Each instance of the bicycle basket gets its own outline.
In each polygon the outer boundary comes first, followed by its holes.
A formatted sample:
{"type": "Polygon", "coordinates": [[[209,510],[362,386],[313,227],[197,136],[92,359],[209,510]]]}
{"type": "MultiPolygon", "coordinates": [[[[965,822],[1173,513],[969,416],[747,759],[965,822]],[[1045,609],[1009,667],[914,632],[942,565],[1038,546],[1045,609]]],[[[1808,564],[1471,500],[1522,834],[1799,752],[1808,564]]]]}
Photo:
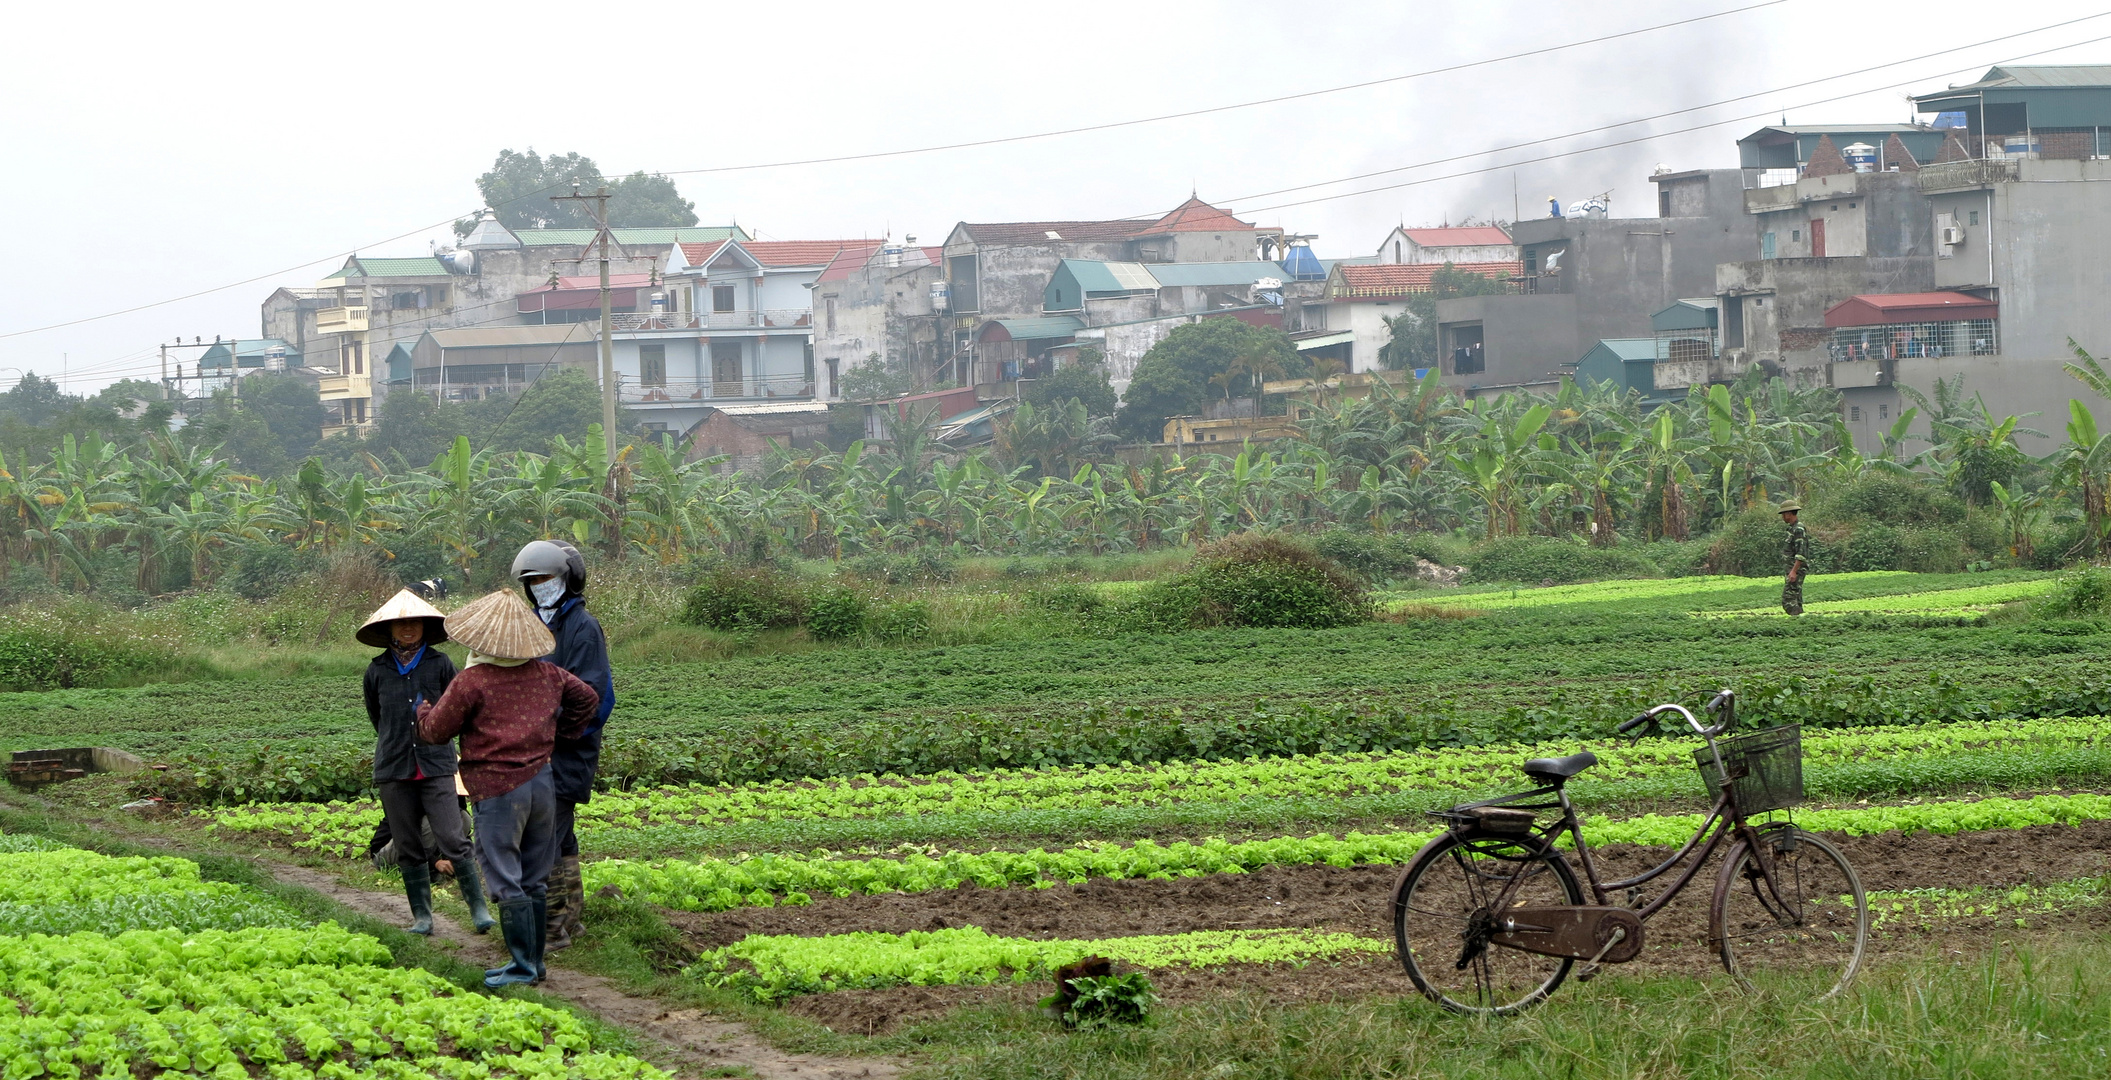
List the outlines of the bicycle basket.
{"type": "MultiPolygon", "coordinates": [[[[1804,800],[1799,724],[1754,732],[1717,742],[1722,763],[1732,780],[1732,793],[1738,809],[1746,815],[1793,806],[1804,800]]],[[[1720,779],[1716,772],[1715,755],[1705,747],[1695,752],[1696,763],[1711,792],[1719,789],[1720,779]]]]}

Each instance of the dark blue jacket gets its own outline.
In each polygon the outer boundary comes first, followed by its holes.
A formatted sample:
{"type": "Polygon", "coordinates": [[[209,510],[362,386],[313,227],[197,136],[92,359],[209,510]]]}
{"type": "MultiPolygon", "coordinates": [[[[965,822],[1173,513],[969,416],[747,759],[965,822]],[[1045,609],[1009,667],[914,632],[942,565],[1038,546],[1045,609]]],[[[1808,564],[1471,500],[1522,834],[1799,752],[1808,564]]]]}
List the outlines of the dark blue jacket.
{"type": "Polygon", "coordinates": [[[557,646],[545,659],[571,672],[601,695],[598,713],[583,736],[574,740],[558,737],[551,764],[557,799],[574,803],[589,802],[605,725],[615,701],[611,667],[604,633],[597,619],[585,609],[581,597],[567,597],[549,625],[557,646]]]}
{"type": "Polygon", "coordinates": [[[371,662],[363,680],[365,704],[377,736],[372,778],[377,782],[408,780],[421,773],[427,778],[451,776],[457,771],[457,756],[453,743],[427,745],[416,742],[415,703],[421,698],[430,704],[438,701],[457,672],[450,658],[437,649],[426,646],[409,672],[400,671],[393,651],[384,651],[371,662]]]}

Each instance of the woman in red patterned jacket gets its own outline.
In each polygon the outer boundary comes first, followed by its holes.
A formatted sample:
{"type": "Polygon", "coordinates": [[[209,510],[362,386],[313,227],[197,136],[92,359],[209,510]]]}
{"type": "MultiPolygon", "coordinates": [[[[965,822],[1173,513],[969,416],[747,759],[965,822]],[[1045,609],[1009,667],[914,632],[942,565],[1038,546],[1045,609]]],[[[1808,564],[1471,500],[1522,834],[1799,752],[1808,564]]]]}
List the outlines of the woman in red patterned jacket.
{"type": "Polygon", "coordinates": [[[475,808],[475,847],[492,898],[498,904],[500,928],[512,959],[509,965],[485,972],[488,988],[542,981],[547,882],[558,848],[554,786],[549,765],[557,736],[578,737],[597,716],[597,691],[563,669],[539,659],[554,647],[549,631],[513,592],[486,595],[445,618],[446,635],[470,650],[469,661],[439,700],[418,712],[419,739],[436,744],[460,737],[459,772],[475,808]]]}

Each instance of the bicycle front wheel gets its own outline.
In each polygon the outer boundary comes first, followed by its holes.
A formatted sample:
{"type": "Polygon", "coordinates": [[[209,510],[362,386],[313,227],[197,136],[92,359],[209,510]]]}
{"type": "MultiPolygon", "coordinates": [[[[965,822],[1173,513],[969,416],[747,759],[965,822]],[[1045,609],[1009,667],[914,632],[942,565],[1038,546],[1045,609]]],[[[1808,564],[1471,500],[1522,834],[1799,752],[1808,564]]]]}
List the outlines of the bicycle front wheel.
{"type": "Polygon", "coordinates": [[[1535,837],[1474,832],[1449,834],[1424,849],[1404,871],[1393,895],[1396,949],[1407,974],[1422,993],[1445,1008],[1459,1013],[1508,1014],[1530,1007],[1549,996],[1567,976],[1575,960],[1530,953],[1492,943],[1498,902],[1508,907],[1577,905],[1583,903],[1582,891],[1565,860],[1535,837]]]}
{"type": "Polygon", "coordinates": [[[1869,921],[1866,897],[1857,875],[1841,851],[1816,835],[1786,825],[1760,832],[1760,850],[1740,842],[1729,854],[1718,878],[1710,926],[1726,970],[1748,991],[1794,985],[1792,979],[1816,976],[1822,985],[1818,1000],[1833,997],[1852,982],[1864,954],[1869,921]],[[1772,885],[1762,870],[1763,858],[1772,862],[1772,885]]]}

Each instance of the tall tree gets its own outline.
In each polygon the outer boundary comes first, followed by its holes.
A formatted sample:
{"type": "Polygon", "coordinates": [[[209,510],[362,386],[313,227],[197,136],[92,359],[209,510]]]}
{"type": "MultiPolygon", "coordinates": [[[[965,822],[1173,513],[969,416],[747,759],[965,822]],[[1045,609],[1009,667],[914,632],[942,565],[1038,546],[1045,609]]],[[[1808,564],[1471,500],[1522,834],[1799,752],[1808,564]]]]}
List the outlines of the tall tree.
{"type": "Polygon", "coordinates": [[[1237,367],[1249,372],[1264,370],[1296,376],[1310,369],[1282,330],[1254,326],[1229,317],[1212,317],[1176,327],[1138,362],[1116,422],[1123,436],[1140,441],[1158,441],[1167,417],[1201,414],[1211,397],[1211,379],[1220,379],[1237,367]]]}
{"type": "MultiPolygon", "coordinates": [[[[610,182],[592,159],[576,152],[542,157],[531,147],[524,153],[508,149],[500,151],[491,169],[477,178],[477,186],[486,206],[494,210],[500,223],[511,229],[592,228],[592,215],[582,203],[551,201],[553,196],[567,193],[575,187],[587,193],[604,184],[609,187],[609,224],[620,227],[687,227],[698,223],[693,203],[682,198],[673,181],[664,175],[637,172],[610,182]]],[[[466,236],[475,225],[470,219],[456,222],[456,234],[466,236]]]]}

